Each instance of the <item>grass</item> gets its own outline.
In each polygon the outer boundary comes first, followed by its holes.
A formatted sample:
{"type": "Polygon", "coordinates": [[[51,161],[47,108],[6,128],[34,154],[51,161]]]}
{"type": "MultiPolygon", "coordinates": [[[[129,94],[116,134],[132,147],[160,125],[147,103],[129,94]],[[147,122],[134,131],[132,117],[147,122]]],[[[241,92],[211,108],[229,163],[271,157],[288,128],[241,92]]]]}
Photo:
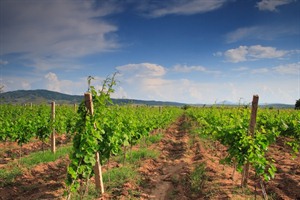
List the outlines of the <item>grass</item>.
{"type": "MultiPolygon", "coordinates": [[[[113,168],[109,170],[102,174],[104,186],[105,188],[105,193],[117,193],[122,191],[122,188],[124,184],[128,182],[133,183],[137,183],[137,185],[140,181],[140,177],[139,173],[135,170],[133,165],[127,165],[129,166],[125,166],[117,168],[113,168]]],[[[80,199],[89,200],[98,199],[99,197],[99,191],[96,190],[95,184],[94,184],[90,182],[88,188],[88,193],[81,197],[80,196],[77,192],[73,192],[71,196],[71,200],[80,199]]],[[[134,196],[136,194],[132,191],[128,191],[130,196],[134,196]]]]}
{"type": "Polygon", "coordinates": [[[252,193],[250,189],[246,187],[247,188],[242,188],[239,186],[237,186],[232,189],[232,194],[245,195],[254,195],[253,192],[252,193]]]}
{"type": "Polygon", "coordinates": [[[59,158],[68,154],[71,152],[72,146],[63,146],[65,147],[58,148],[55,154],[50,151],[50,150],[31,153],[31,154],[25,157],[21,158],[19,162],[23,167],[30,168],[41,163],[53,162],[59,158]]]}
{"type": "Polygon", "coordinates": [[[162,139],[163,135],[162,133],[157,133],[159,134],[155,134],[149,135],[146,139],[146,143],[149,144],[157,143],[162,139]]]}
{"type": "Polygon", "coordinates": [[[192,192],[197,193],[201,192],[207,179],[207,177],[205,169],[206,167],[204,163],[199,163],[195,168],[190,174],[189,178],[190,182],[190,187],[192,191],[192,192]]]}
{"type": "Polygon", "coordinates": [[[159,156],[159,152],[154,150],[148,149],[145,147],[141,147],[140,149],[136,150],[128,150],[128,152],[126,152],[126,158],[125,163],[122,162],[124,162],[124,157],[123,153],[116,157],[115,156],[115,160],[116,162],[125,164],[126,163],[131,164],[138,164],[138,162],[144,159],[152,158],[153,159],[157,158],[159,156]]]}
{"type": "Polygon", "coordinates": [[[158,143],[163,138],[163,134],[162,133],[158,133],[156,134],[151,134],[148,136],[142,138],[139,143],[140,145],[140,147],[148,147],[152,144],[158,143]]]}
{"type": "Polygon", "coordinates": [[[133,166],[128,165],[130,166],[125,166],[118,168],[113,168],[109,170],[103,174],[103,180],[106,185],[107,188],[118,188],[122,187],[123,184],[130,181],[139,182],[139,175],[133,167],[133,166]]]}
{"type": "Polygon", "coordinates": [[[145,148],[140,148],[142,149],[137,149],[139,150],[129,152],[126,157],[128,158],[125,160],[129,163],[133,164],[138,162],[142,160],[143,159],[151,158],[154,159],[158,157],[159,153],[159,152],[145,148]]]}
{"type": "Polygon", "coordinates": [[[16,166],[10,166],[9,169],[4,168],[0,169],[0,187],[6,186],[7,185],[11,185],[14,181],[16,177],[22,174],[22,172],[20,168],[16,166]]]}
{"type": "Polygon", "coordinates": [[[53,154],[50,150],[42,152],[35,152],[25,157],[21,158],[17,162],[19,163],[17,164],[16,165],[16,161],[13,161],[9,162],[5,168],[0,169],[0,185],[1,187],[12,184],[17,176],[21,175],[22,173],[22,168],[26,168],[29,169],[41,163],[45,163],[54,161],[61,157],[62,157],[70,153],[72,146],[66,146],[58,148],[55,154],[53,154]]]}

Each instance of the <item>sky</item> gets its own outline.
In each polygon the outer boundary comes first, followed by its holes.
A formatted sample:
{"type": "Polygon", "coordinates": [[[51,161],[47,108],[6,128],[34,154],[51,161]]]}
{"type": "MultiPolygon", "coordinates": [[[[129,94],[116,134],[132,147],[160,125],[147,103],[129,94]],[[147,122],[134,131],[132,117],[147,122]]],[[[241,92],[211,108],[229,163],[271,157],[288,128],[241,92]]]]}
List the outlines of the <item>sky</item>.
{"type": "Polygon", "coordinates": [[[117,84],[112,98],[124,98],[146,100],[171,101],[192,104],[212,104],[226,101],[236,103],[250,103],[253,95],[259,95],[259,103],[279,103],[294,104],[300,97],[300,0],[294,0],[118,0],[0,0],[0,84],[4,87],[4,91],[44,89],[70,94],[82,95],[88,88],[87,76],[93,76],[92,85],[100,89],[104,79],[116,72],[117,84]]]}

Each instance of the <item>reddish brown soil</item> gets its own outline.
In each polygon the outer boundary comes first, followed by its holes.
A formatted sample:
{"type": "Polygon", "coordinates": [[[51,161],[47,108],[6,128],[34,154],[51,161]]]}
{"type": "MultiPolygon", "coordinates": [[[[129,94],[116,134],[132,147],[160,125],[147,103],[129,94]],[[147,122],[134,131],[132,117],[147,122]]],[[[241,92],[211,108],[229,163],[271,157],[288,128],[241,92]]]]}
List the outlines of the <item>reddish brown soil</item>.
{"type": "Polygon", "coordinates": [[[268,155],[276,161],[275,164],[277,171],[274,180],[270,181],[267,185],[267,189],[269,193],[276,195],[278,199],[300,199],[300,155],[291,155],[290,152],[292,152],[291,148],[285,144],[285,138],[279,138],[276,144],[271,145],[270,151],[269,151],[268,155]]]}
{"type": "Polygon", "coordinates": [[[232,167],[219,164],[220,159],[223,157],[226,150],[223,146],[217,143],[207,142],[206,144],[195,138],[193,141],[187,130],[182,129],[184,123],[186,123],[184,118],[182,118],[170,126],[164,133],[164,137],[160,143],[154,147],[161,152],[160,158],[153,160],[146,160],[139,170],[143,176],[143,180],[142,187],[140,188],[143,199],[158,199],[160,200],[175,199],[244,199],[251,198],[251,196],[243,194],[241,195],[238,193],[245,193],[239,187],[240,174],[235,173],[234,178],[235,181],[231,181],[233,169],[232,167]],[[196,165],[201,163],[205,163],[206,168],[205,169],[206,179],[203,181],[204,185],[201,191],[193,192],[190,186],[190,175],[196,165]]]}
{"type": "MultiPolygon", "coordinates": [[[[240,189],[241,174],[234,171],[233,166],[223,165],[218,162],[226,155],[226,148],[217,142],[213,142],[209,140],[195,138],[190,135],[188,129],[184,129],[186,119],[182,117],[168,127],[164,132],[163,138],[159,143],[151,145],[149,148],[160,151],[160,156],[155,159],[150,159],[144,160],[138,169],[142,177],[140,185],[129,182],[124,184],[122,187],[111,190],[109,194],[105,194],[101,199],[153,199],[157,200],[172,199],[242,199],[255,199],[255,194],[257,199],[263,199],[261,189],[257,181],[255,180],[253,170],[250,174],[249,185],[247,189],[240,189]],[[205,163],[205,175],[204,184],[200,191],[195,192],[191,189],[190,180],[190,176],[196,165],[205,163]]],[[[14,184],[0,189],[0,199],[63,199],[63,193],[65,190],[66,167],[69,159],[64,158],[51,163],[38,165],[32,169],[28,170],[21,176],[16,179],[14,184]]],[[[269,156],[276,160],[276,166],[278,170],[276,174],[275,179],[266,184],[266,189],[270,199],[300,199],[300,159],[299,155],[293,159],[290,149],[285,146],[284,142],[281,138],[276,144],[270,147],[269,156]]],[[[109,168],[120,166],[116,163],[111,163],[109,168]]]]}
{"type": "MultiPolygon", "coordinates": [[[[36,139],[33,139],[32,141],[28,143],[23,145],[22,148],[15,142],[8,142],[0,143],[0,168],[12,160],[17,159],[21,156],[19,155],[25,156],[33,152],[45,150],[50,149],[50,142],[44,143],[44,144],[40,141],[36,139]]],[[[70,138],[63,134],[64,135],[60,135],[56,136],[56,144],[58,148],[61,144],[65,144],[69,142],[70,142],[70,138]]]]}
{"type": "Polygon", "coordinates": [[[21,177],[17,177],[13,185],[10,185],[3,188],[0,187],[0,199],[7,200],[24,200],[33,199],[31,200],[38,199],[63,199],[63,194],[65,186],[64,182],[66,179],[66,166],[69,161],[64,158],[56,161],[44,164],[40,164],[36,166],[32,169],[23,173],[21,177]]]}
{"type": "MultiPolygon", "coordinates": [[[[144,163],[139,170],[143,176],[143,180],[139,190],[141,194],[138,198],[143,199],[240,199],[263,199],[262,190],[258,180],[255,178],[253,170],[251,170],[247,189],[240,188],[241,176],[240,172],[235,172],[233,166],[223,165],[219,163],[226,155],[226,147],[217,142],[213,142],[205,139],[199,139],[188,134],[188,130],[183,130],[185,118],[181,118],[175,123],[170,126],[164,133],[164,137],[160,143],[153,146],[154,149],[158,150],[162,153],[159,158],[154,160],[150,159],[143,162],[144,163]],[[190,185],[190,175],[195,166],[201,163],[205,163],[205,172],[206,176],[202,190],[197,192],[192,191],[190,185]]],[[[268,183],[264,183],[269,199],[300,199],[300,156],[293,158],[290,153],[291,149],[287,147],[280,138],[278,142],[270,147],[269,155],[277,162],[275,164],[278,170],[275,179],[268,183]]]]}

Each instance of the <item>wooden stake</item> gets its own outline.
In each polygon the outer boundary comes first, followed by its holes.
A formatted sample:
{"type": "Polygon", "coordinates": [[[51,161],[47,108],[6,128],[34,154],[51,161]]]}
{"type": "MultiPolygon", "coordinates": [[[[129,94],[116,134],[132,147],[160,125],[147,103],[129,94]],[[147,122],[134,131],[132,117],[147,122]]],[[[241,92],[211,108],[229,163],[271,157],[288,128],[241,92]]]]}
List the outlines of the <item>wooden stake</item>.
{"type": "Polygon", "coordinates": [[[102,195],[104,192],[104,188],[102,176],[102,172],[101,167],[99,154],[97,151],[95,155],[96,159],[96,163],[94,167],[95,177],[95,181],[96,187],[101,193],[102,195]]]}
{"type": "MultiPolygon", "coordinates": [[[[95,154],[96,163],[94,167],[95,177],[95,181],[96,189],[100,191],[102,195],[104,192],[104,187],[103,183],[102,174],[101,166],[99,154],[97,151],[95,154]]],[[[85,100],[85,104],[91,115],[93,115],[94,112],[93,107],[92,97],[91,93],[86,93],[84,94],[85,100]]]]}
{"type": "MultiPolygon", "coordinates": [[[[252,105],[251,114],[250,122],[249,126],[249,130],[248,134],[252,137],[254,136],[255,130],[256,120],[258,104],[259,96],[257,95],[253,95],[252,105]]],[[[243,187],[247,186],[248,179],[249,173],[249,171],[250,165],[249,160],[244,166],[242,174],[242,178],[241,185],[243,187]]]]}
{"type": "Polygon", "coordinates": [[[54,124],[53,124],[55,120],[55,104],[54,100],[51,104],[51,111],[52,127],[51,142],[51,149],[52,153],[55,153],[56,152],[56,148],[55,135],[55,131],[54,124]]]}
{"type": "Polygon", "coordinates": [[[251,136],[254,136],[254,134],[256,122],[257,111],[258,105],[259,96],[258,95],[254,95],[253,98],[252,105],[251,116],[249,128],[249,132],[251,136]]]}
{"type": "Polygon", "coordinates": [[[86,93],[84,94],[85,100],[85,105],[89,111],[92,116],[94,112],[93,108],[92,97],[91,93],[86,93]]]}

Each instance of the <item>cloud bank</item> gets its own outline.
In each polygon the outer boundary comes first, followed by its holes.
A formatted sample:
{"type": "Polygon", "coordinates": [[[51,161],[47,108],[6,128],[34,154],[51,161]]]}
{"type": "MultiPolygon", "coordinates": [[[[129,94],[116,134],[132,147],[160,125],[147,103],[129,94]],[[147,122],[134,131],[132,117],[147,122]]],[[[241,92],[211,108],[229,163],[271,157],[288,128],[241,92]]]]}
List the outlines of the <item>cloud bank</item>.
{"type": "Polygon", "coordinates": [[[16,53],[20,54],[32,63],[38,68],[39,61],[42,60],[51,64],[53,59],[73,59],[88,55],[116,49],[119,45],[113,33],[119,29],[114,25],[104,20],[103,17],[116,11],[118,7],[105,4],[95,8],[94,1],[64,0],[39,1],[33,0],[27,0],[21,4],[14,1],[5,1],[5,5],[1,7],[2,23],[0,31],[1,43],[2,48],[1,55],[16,53]]]}
{"type": "Polygon", "coordinates": [[[277,8],[277,7],[295,2],[295,0],[263,0],[259,2],[255,5],[257,6],[259,10],[274,11],[278,11],[277,8]]]}
{"type": "Polygon", "coordinates": [[[252,46],[238,46],[240,47],[234,49],[230,49],[224,52],[224,55],[226,59],[226,61],[236,63],[240,62],[257,60],[262,59],[281,58],[292,52],[293,51],[279,50],[278,50],[274,47],[270,47],[258,45],[254,45],[252,46]]]}
{"type": "Polygon", "coordinates": [[[144,1],[143,4],[140,4],[138,9],[143,13],[144,13],[151,17],[162,17],[168,15],[190,15],[209,12],[221,8],[224,4],[228,2],[228,0],[208,0],[210,1],[204,0],[170,0],[172,1],[167,1],[158,3],[149,1],[144,1]]]}

